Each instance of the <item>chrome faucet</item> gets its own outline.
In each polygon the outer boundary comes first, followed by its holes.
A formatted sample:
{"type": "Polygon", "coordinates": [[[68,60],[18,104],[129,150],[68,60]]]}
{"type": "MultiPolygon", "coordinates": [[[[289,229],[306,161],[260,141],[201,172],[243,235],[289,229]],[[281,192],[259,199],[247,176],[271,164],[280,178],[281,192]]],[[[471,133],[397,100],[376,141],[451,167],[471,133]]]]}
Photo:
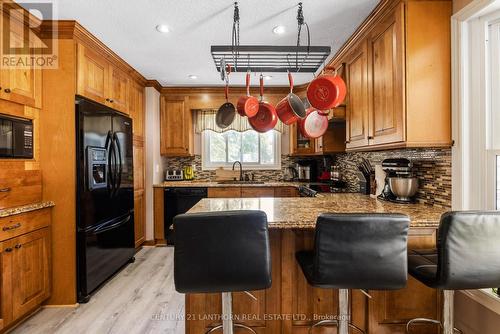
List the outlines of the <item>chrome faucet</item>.
{"type": "Polygon", "coordinates": [[[232,170],[234,171],[235,170],[235,166],[238,162],[240,170],[240,174],[239,181],[243,181],[243,174],[242,165],[240,161],[235,161],[232,166],[232,170]]]}

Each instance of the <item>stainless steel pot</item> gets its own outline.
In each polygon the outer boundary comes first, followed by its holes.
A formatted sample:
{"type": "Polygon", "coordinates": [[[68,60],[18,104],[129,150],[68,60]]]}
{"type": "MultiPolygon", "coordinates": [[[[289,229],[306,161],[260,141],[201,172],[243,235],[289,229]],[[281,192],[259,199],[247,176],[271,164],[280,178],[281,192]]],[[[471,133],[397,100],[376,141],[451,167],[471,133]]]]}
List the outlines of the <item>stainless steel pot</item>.
{"type": "Polygon", "coordinates": [[[396,196],[398,201],[411,201],[411,199],[416,193],[418,189],[418,179],[415,177],[404,178],[402,177],[389,177],[388,179],[391,192],[396,196]]]}

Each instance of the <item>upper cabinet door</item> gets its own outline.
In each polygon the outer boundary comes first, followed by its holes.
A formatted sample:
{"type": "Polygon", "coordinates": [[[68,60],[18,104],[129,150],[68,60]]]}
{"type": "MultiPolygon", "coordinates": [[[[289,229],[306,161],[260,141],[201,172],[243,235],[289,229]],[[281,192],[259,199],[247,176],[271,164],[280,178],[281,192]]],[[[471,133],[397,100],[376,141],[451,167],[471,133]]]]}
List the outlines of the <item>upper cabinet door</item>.
{"type": "Polygon", "coordinates": [[[366,40],[362,40],[358,46],[353,49],[351,53],[347,56],[345,65],[347,84],[346,111],[346,148],[355,148],[369,145],[368,144],[368,77],[367,54],[367,45],[366,40]]]}
{"type": "MultiPolygon", "coordinates": [[[[32,107],[38,108],[42,108],[42,70],[33,66],[22,66],[9,68],[3,65],[0,72],[0,98],[32,107]]],[[[9,21],[3,16],[2,25],[2,37],[5,32],[10,31],[10,37],[9,39],[11,48],[21,50],[25,42],[29,42],[29,46],[35,46],[39,40],[29,29],[26,29],[22,23],[22,13],[18,18],[15,11],[10,11],[11,15],[9,21]]],[[[19,53],[20,57],[33,56],[34,53],[27,55],[19,53]]]]}
{"type": "Polygon", "coordinates": [[[129,109],[130,115],[133,120],[133,130],[134,138],[139,139],[143,139],[144,135],[144,87],[135,82],[130,84],[129,105],[129,109]]]}
{"type": "Polygon", "coordinates": [[[106,59],[99,54],[92,51],[81,44],[77,44],[78,57],[77,74],[77,94],[81,95],[100,103],[105,104],[109,98],[108,86],[109,84],[109,65],[106,59]]]}
{"type": "Polygon", "coordinates": [[[110,95],[107,99],[107,101],[111,107],[122,112],[127,113],[129,112],[129,79],[126,73],[114,66],[110,66],[109,85],[110,95]]]}
{"type": "Polygon", "coordinates": [[[368,41],[369,67],[370,65],[369,80],[370,107],[369,118],[370,129],[369,133],[370,145],[401,142],[405,140],[405,122],[404,118],[405,112],[404,96],[405,92],[404,81],[404,3],[400,3],[395,9],[374,28],[370,34],[368,41]]]}
{"type": "Polygon", "coordinates": [[[162,155],[190,155],[192,146],[192,118],[190,115],[187,98],[183,97],[168,97],[162,96],[161,100],[160,121],[161,124],[160,129],[160,150],[162,155]]]}

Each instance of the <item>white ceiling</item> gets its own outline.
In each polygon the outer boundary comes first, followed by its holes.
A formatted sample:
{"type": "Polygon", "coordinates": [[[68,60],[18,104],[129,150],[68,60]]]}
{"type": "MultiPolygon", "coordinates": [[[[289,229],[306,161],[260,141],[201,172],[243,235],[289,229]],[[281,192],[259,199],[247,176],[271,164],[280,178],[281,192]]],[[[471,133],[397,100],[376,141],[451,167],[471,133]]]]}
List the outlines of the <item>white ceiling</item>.
{"type": "MultiPolygon", "coordinates": [[[[76,20],[107,45],[121,57],[148,79],[155,79],[165,86],[189,85],[194,86],[222,85],[210,53],[210,45],[230,44],[233,14],[233,1],[229,0],[99,0],[54,0],[57,18],[76,20]],[[156,24],[168,24],[171,32],[163,35],[155,30],[156,24]],[[191,74],[197,75],[198,79],[194,80],[187,78],[191,74]]],[[[296,17],[298,0],[240,0],[240,44],[292,45],[296,43],[297,27],[296,17]],[[284,35],[274,35],[271,28],[283,24],[287,30],[284,35]]],[[[305,20],[309,24],[313,45],[330,45],[334,54],[377,4],[379,0],[302,0],[305,20]]],[[[266,81],[266,85],[288,85],[285,74],[272,73],[272,80],[266,81]]],[[[311,80],[312,74],[295,74],[296,85],[311,80]]],[[[238,73],[231,76],[231,84],[243,85],[243,74],[238,73]]],[[[257,76],[252,78],[252,85],[257,84],[257,76]]]]}

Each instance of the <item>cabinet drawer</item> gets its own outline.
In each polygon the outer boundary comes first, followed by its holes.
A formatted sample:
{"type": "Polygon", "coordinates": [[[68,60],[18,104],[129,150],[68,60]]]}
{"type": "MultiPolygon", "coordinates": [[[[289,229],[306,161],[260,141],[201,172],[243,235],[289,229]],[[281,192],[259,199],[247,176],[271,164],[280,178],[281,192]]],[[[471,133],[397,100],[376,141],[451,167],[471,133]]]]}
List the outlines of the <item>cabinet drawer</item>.
{"type": "Polygon", "coordinates": [[[2,169],[0,172],[0,209],[24,205],[41,201],[41,193],[42,189],[41,172],[40,170],[20,170],[2,169]]]}
{"type": "Polygon", "coordinates": [[[24,213],[3,218],[0,218],[0,241],[6,240],[15,237],[50,225],[50,208],[46,208],[40,210],[24,213]]]}
{"type": "Polygon", "coordinates": [[[208,197],[211,198],[237,198],[241,197],[241,188],[239,187],[229,187],[225,188],[208,188],[208,197]]]}
{"type": "Polygon", "coordinates": [[[274,197],[274,188],[260,187],[247,187],[241,189],[241,197],[246,198],[251,198],[256,197],[254,198],[263,197],[274,197]]]}
{"type": "Polygon", "coordinates": [[[278,187],[274,189],[274,197],[298,197],[298,192],[297,188],[293,187],[278,187]]]}

